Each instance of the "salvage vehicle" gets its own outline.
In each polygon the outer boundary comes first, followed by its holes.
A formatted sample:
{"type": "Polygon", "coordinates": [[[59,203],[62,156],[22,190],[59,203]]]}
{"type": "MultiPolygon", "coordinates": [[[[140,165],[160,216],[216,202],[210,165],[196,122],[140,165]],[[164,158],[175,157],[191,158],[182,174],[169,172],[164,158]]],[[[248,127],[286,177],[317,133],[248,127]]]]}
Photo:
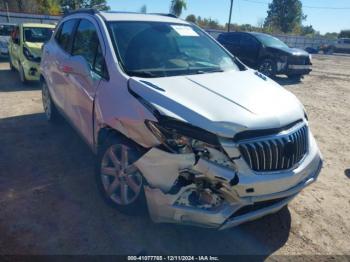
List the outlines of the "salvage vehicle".
{"type": "Polygon", "coordinates": [[[350,38],[340,38],[337,40],[333,42],[335,43],[330,44],[326,44],[321,46],[321,49],[324,53],[329,54],[333,54],[334,52],[339,53],[350,53],[350,38]]]}
{"type": "Polygon", "coordinates": [[[96,182],[103,198],[116,209],[131,214],[148,210],[153,221],[177,223],[222,229],[231,227],[276,212],[286,205],[304,188],[316,180],[322,165],[322,158],[310,129],[304,108],[295,96],[267,77],[243,64],[200,28],[170,15],[105,12],[82,10],[67,15],[61,20],[51,38],[44,47],[41,68],[42,97],[44,110],[49,121],[55,121],[61,115],[68,120],[96,154],[96,182]]]}
{"type": "Polygon", "coordinates": [[[248,32],[229,32],[227,33],[223,33],[218,36],[218,41],[234,55],[247,65],[255,69],[269,77],[274,77],[275,75],[282,74],[294,79],[299,80],[305,75],[309,74],[312,70],[311,68],[312,64],[311,62],[312,58],[310,54],[301,49],[291,48],[279,39],[270,35],[262,33],[248,32]]]}
{"type": "Polygon", "coordinates": [[[56,25],[48,24],[22,23],[16,26],[12,34],[9,44],[9,48],[10,64],[11,70],[16,70],[19,72],[19,76],[22,83],[27,83],[27,81],[32,81],[39,80],[40,78],[39,68],[41,59],[41,49],[44,43],[49,40],[56,25]]]}
{"type": "Polygon", "coordinates": [[[0,23],[0,55],[8,56],[9,52],[8,51],[8,45],[12,31],[14,30],[15,24],[11,23],[0,23]]]}

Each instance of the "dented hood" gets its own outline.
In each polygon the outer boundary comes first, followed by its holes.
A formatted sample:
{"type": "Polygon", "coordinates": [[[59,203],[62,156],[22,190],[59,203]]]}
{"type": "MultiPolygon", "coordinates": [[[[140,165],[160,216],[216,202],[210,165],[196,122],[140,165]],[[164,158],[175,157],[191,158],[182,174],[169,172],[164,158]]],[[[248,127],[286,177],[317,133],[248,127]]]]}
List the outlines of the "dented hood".
{"type": "Polygon", "coordinates": [[[247,129],[261,129],[281,127],[295,121],[303,118],[304,114],[302,105],[295,96],[270,79],[261,76],[251,69],[244,71],[233,71],[183,76],[155,78],[131,78],[129,87],[134,92],[153,105],[163,114],[205,129],[216,134],[227,137],[231,137],[237,132],[247,129]]]}

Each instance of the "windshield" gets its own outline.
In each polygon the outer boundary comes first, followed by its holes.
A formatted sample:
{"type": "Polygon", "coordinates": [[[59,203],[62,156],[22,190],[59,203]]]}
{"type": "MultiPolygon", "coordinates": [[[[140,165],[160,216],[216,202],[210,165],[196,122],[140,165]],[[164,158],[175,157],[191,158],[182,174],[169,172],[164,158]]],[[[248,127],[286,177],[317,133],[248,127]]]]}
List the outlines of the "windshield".
{"type": "Polygon", "coordinates": [[[24,41],[27,42],[37,42],[42,43],[47,42],[50,38],[53,32],[53,29],[51,28],[38,28],[36,27],[32,28],[26,27],[22,30],[24,30],[24,41]]]}
{"type": "Polygon", "coordinates": [[[116,51],[120,59],[126,73],[132,76],[149,77],[158,77],[216,72],[231,70],[239,70],[231,56],[204,33],[195,27],[188,25],[184,25],[155,22],[124,22],[110,22],[109,27],[116,51]]]}
{"type": "Polygon", "coordinates": [[[14,28],[14,25],[0,25],[0,36],[10,36],[14,28]]]}
{"type": "Polygon", "coordinates": [[[269,35],[259,34],[254,35],[266,46],[271,47],[277,47],[288,48],[288,46],[283,42],[277,38],[269,35]]]}

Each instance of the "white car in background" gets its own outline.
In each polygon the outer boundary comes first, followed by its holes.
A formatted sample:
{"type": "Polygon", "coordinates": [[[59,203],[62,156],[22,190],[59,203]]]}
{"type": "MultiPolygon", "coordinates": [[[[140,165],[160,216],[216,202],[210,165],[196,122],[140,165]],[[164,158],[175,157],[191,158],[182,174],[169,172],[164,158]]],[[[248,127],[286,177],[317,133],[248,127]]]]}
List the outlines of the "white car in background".
{"type": "Polygon", "coordinates": [[[9,54],[8,49],[8,45],[11,35],[12,32],[16,24],[10,23],[0,23],[0,55],[5,55],[7,56],[9,54]]]}

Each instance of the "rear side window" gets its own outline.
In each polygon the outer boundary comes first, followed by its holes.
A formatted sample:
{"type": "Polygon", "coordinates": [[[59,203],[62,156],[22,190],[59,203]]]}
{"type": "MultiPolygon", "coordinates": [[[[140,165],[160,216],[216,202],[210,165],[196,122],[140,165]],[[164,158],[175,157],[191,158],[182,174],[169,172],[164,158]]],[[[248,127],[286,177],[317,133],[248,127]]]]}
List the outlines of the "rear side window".
{"type": "Polygon", "coordinates": [[[80,21],[80,22],[76,32],[73,44],[73,48],[72,55],[80,55],[84,57],[87,61],[90,66],[91,69],[93,69],[94,62],[95,56],[99,42],[96,30],[94,25],[89,21],[85,19],[84,19],[80,21]]]}
{"type": "Polygon", "coordinates": [[[62,49],[69,53],[70,53],[70,40],[77,20],[76,19],[72,19],[65,22],[61,25],[55,37],[58,44],[62,49]]]}
{"type": "Polygon", "coordinates": [[[251,48],[251,49],[258,48],[258,44],[257,40],[256,40],[252,37],[249,35],[245,34],[241,36],[241,40],[240,43],[242,47],[251,48]]]}

